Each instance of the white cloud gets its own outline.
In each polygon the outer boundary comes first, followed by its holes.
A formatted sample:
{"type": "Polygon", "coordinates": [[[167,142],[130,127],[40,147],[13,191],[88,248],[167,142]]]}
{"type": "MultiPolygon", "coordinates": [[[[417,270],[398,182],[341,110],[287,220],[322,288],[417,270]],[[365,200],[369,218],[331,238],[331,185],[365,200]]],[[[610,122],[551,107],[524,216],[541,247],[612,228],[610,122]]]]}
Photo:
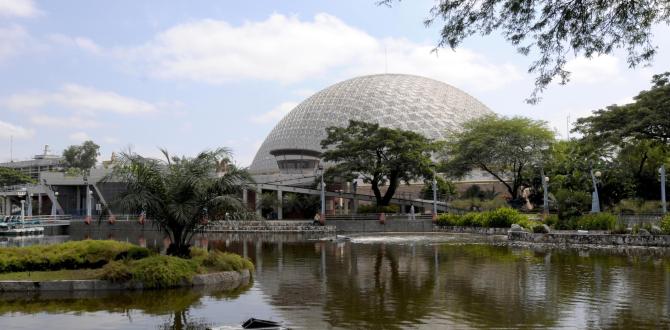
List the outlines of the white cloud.
{"type": "Polygon", "coordinates": [[[75,142],[83,142],[89,140],[91,140],[90,136],[85,132],[76,132],[69,135],[69,139],[75,142]]]}
{"type": "Polygon", "coordinates": [[[33,17],[38,15],[41,13],[34,4],[32,0],[0,0],[0,16],[11,17],[33,17]]]}
{"type": "Polygon", "coordinates": [[[48,40],[52,43],[65,46],[74,47],[85,51],[94,54],[101,54],[101,47],[91,40],[87,38],[83,37],[74,37],[61,34],[53,34],[48,36],[48,40]]]}
{"type": "Polygon", "coordinates": [[[103,137],[103,142],[105,142],[107,144],[117,144],[121,141],[118,138],[110,136],[105,136],[107,137],[103,137]]]}
{"type": "Polygon", "coordinates": [[[359,74],[384,73],[385,51],[388,55],[388,67],[396,72],[426,75],[454,83],[469,83],[480,88],[495,88],[522,77],[517,69],[509,64],[494,64],[484,57],[466,49],[456,51],[443,51],[437,56],[431,52],[433,45],[416,43],[403,39],[378,39],[363,31],[348,25],[333,15],[321,13],[316,15],[313,20],[300,20],[297,16],[271,15],[267,20],[234,26],[224,21],[208,19],[177,25],[157,35],[153,40],[142,46],[118,51],[121,55],[156,77],[216,83],[245,79],[254,79],[290,83],[317,76],[335,70],[359,74]]]}
{"type": "Polygon", "coordinates": [[[92,128],[99,127],[100,123],[94,120],[83,118],[79,116],[59,117],[41,114],[36,114],[29,117],[29,119],[33,124],[42,126],[59,127],[75,127],[92,128]]]}
{"type": "Polygon", "coordinates": [[[20,26],[12,26],[10,27],[0,27],[0,62],[15,56],[27,49],[31,47],[31,38],[27,32],[20,26]]]}
{"type": "Polygon", "coordinates": [[[566,70],[571,72],[570,79],[571,83],[586,83],[590,84],[602,82],[609,82],[615,80],[621,79],[621,73],[619,65],[619,59],[611,55],[604,55],[599,57],[595,57],[590,59],[583,57],[578,57],[569,61],[565,66],[566,70]]]}
{"type": "Polygon", "coordinates": [[[5,138],[13,137],[18,139],[29,138],[34,135],[34,130],[23,127],[6,122],[0,120],[0,137],[5,138]]]}
{"type": "Polygon", "coordinates": [[[255,123],[263,124],[268,123],[273,123],[281,119],[300,103],[296,102],[283,102],[271,110],[263,114],[251,117],[251,121],[255,123]]]}
{"type": "Polygon", "coordinates": [[[11,109],[18,110],[28,110],[52,106],[58,106],[70,109],[78,110],[79,112],[89,114],[97,112],[109,112],[123,114],[136,114],[149,113],[157,111],[157,106],[153,104],[140,100],[120,95],[116,93],[108,91],[104,91],[89,87],[73,84],[66,84],[59,91],[53,92],[31,92],[19,94],[14,94],[5,100],[4,104],[11,109]]]}

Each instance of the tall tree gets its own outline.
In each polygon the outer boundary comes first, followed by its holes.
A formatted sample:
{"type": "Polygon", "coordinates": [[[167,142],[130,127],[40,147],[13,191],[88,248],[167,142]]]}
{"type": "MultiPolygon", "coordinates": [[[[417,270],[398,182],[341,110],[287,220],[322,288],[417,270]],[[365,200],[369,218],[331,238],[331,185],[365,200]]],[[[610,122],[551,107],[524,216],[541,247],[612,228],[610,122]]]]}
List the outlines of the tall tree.
{"type": "Polygon", "coordinates": [[[512,199],[517,200],[519,189],[528,177],[524,172],[541,164],[545,158],[549,147],[554,141],[554,133],[548,129],[545,122],[522,117],[514,117],[510,118],[494,116],[487,116],[465,123],[463,131],[451,135],[446,145],[445,152],[445,171],[454,177],[462,177],[475,168],[479,168],[489,173],[506,187],[512,199]]]}
{"type": "Polygon", "coordinates": [[[411,131],[381,127],[377,124],[351,120],[347,127],[327,127],[327,138],[321,141],[321,147],[328,150],[323,153],[323,160],[337,163],[332,171],[350,175],[354,173],[361,176],[366,183],[370,183],[378,206],[388,206],[400,182],[410,182],[430,175],[431,155],[438,146],[422,135],[411,131]],[[381,187],[387,185],[387,189],[382,196],[381,187]]]}
{"type": "Polygon", "coordinates": [[[63,151],[63,156],[65,159],[66,165],[70,167],[85,170],[89,169],[95,166],[97,159],[99,155],[99,146],[92,141],[84,141],[81,145],[72,145],[63,151]]]}
{"type": "Polygon", "coordinates": [[[144,212],[161,230],[169,235],[171,243],[168,249],[168,254],[188,257],[191,237],[203,228],[210,216],[217,214],[244,212],[246,207],[241,199],[241,193],[251,179],[246,171],[238,169],[232,165],[228,166],[225,173],[215,173],[222,159],[228,158],[229,153],[225,148],[212,151],[202,152],[194,158],[180,157],[172,157],[164,149],[165,160],[160,160],[145,158],[135,154],[125,153],[121,155],[119,163],[114,169],[112,176],[126,184],[126,189],[118,195],[113,204],[125,211],[138,214],[144,212]]]}
{"type": "Polygon", "coordinates": [[[8,186],[21,184],[28,183],[33,183],[34,181],[32,178],[12,168],[8,168],[0,167],[0,186],[8,186]]]}
{"type": "Polygon", "coordinates": [[[652,88],[641,92],[635,97],[633,103],[622,105],[613,105],[603,109],[596,110],[592,116],[578,119],[574,130],[581,133],[586,137],[602,143],[611,143],[615,144],[626,143],[632,139],[640,141],[649,141],[666,149],[670,144],[670,71],[662,74],[654,75],[652,79],[652,88]]]}
{"type": "MultiPolygon", "coordinates": [[[[456,48],[468,37],[477,34],[486,36],[498,30],[523,55],[532,54],[536,56],[528,71],[536,74],[535,87],[528,101],[532,103],[539,101],[539,93],[558,76],[561,84],[568,82],[570,73],[565,68],[567,54],[580,54],[588,58],[608,54],[617,49],[622,48],[626,50],[628,63],[631,68],[641,63],[649,63],[655,54],[656,50],[652,42],[652,27],[656,24],[668,24],[670,20],[670,0],[620,0],[616,1],[596,0],[578,1],[560,0],[440,0],[430,9],[429,16],[424,22],[427,26],[440,22],[444,23],[440,31],[441,39],[437,46],[456,48]]],[[[378,3],[389,5],[399,0],[382,0],[378,3]]]]}

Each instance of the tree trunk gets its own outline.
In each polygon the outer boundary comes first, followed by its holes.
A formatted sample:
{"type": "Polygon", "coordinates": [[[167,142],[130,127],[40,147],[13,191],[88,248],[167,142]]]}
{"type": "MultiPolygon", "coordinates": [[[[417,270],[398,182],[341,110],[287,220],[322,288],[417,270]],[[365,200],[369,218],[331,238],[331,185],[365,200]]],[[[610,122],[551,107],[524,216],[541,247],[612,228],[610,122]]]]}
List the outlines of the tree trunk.
{"type": "Polygon", "coordinates": [[[372,189],[374,193],[377,205],[382,205],[382,198],[380,190],[378,184],[379,179],[375,176],[372,181],[371,183],[372,185],[372,189]]]}
{"type": "Polygon", "coordinates": [[[391,173],[391,176],[389,180],[389,186],[382,200],[382,204],[380,205],[387,206],[391,203],[390,202],[394,195],[399,183],[397,178],[397,174],[395,173],[391,173]]]}

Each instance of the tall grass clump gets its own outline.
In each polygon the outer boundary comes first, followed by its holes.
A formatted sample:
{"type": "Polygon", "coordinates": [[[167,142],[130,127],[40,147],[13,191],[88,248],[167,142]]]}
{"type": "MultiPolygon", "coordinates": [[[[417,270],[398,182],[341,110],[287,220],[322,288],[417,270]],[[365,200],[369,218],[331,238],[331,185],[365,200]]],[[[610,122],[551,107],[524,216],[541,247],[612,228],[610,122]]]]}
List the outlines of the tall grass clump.
{"type": "Polygon", "coordinates": [[[128,243],[109,240],[86,240],[84,241],[72,241],[58,244],[13,248],[0,248],[0,272],[42,271],[67,269],[100,268],[109,262],[129,255],[135,258],[145,255],[149,256],[149,250],[128,243]]]}
{"type": "Polygon", "coordinates": [[[213,270],[222,271],[241,271],[245,269],[254,270],[254,266],[251,261],[240,256],[240,255],[218,251],[211,251],[207,257],[203,262],[203,266],[213,270]]]}
{"type": "Polygon", "coordinates": [[[587,214],[580,216],[577,220],[577,228],[585,230],[611,230],[615,228],[617,221],[617,217],[610,213],[603,212],[599,213],[595,213],[587,214]]]}
{"type": "Polygon", "coordinates": [[[133,279],[142,282],[145,288],[165,288],[174,287],[184,282],[190,283],[193,276],[198,273],[198,265],[195,261],[172,256],[158,255],[130,262],[130,270],[133,279]]]}
{"type": "Polygon", "coordinates": [[[660,223],[660,227],[664,234],[668,235],[669,233],[670,235],[670,214],[667,214],[662,218],[660,223]]]}

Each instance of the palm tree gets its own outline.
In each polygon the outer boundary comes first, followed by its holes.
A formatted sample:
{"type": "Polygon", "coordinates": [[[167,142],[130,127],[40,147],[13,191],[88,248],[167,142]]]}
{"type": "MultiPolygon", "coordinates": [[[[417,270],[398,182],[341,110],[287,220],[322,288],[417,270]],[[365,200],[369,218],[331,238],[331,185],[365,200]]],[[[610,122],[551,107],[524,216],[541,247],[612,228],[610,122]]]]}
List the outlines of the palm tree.
{"type": "Polygon", "coordinates": [[[114,169],[112,176],[126,184],[126,189],[117,196],[113,204],[127,212],[142,213],[170,237],[171,243],[167,250],[167,254],[185,257],[189,256],[190,242],[194,234],[202,230],[210,216],[224,214],[228,212],[234,214],[246,212],[246,207],[241,199],[241,193],[251,179],[247,172],[231,165],[229,159],[230,153],[225,147],[211,151],[203,151],[194,158],[170,156],[166,150],[162,150],[165,160],[146,158],[130,152],[122,153],[119,164],[114,169]]]}

